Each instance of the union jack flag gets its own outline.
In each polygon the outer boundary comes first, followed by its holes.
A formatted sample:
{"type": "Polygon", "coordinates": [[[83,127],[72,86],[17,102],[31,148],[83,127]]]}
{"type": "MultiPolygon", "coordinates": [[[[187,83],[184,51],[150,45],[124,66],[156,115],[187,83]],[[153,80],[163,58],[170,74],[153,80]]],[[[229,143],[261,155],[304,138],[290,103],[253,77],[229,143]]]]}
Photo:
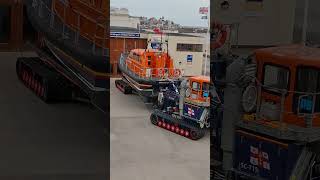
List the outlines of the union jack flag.
{"type": "Polygon", "coordinates": [[[250,163],[253,165],[257,166],[261,168],[261,167],[265,169],[270,170],[270,165],[269,160],[268,153],[262,151],[255,147],[251,146],[250,147],[250,154],[251,152],[250,159],[250,163]]]}
{"type": "Polygon", "coordinates": [[[193,109],[189,107],[188,108],[188,112],[189,116],[194,116],[195,114],[193,109]]]}

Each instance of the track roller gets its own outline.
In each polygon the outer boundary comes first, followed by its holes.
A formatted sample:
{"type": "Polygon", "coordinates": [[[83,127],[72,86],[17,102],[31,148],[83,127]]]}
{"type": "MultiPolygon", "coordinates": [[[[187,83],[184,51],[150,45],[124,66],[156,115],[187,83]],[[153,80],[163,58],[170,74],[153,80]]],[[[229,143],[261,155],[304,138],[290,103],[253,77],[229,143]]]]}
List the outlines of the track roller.
{"type": "Polygon", "coordinates": [[[125,94],[132,94],[133,89],[132,89],[130,85],[128,85],[125,81],[121,80],[115,80],[115,84],[118,89],[125,94]]]}
{"type": "Polygon", "coordinates": [[[193,140],[197,140],[201,138],[205,135],[205,131],[204,130],[187,123],[182,120],[180,120],[176,119],[169,115],[158,110],[155,110],[151,115],[150,117],[151,123],[157,126],[167,130],[185,137],[193,140]]]}

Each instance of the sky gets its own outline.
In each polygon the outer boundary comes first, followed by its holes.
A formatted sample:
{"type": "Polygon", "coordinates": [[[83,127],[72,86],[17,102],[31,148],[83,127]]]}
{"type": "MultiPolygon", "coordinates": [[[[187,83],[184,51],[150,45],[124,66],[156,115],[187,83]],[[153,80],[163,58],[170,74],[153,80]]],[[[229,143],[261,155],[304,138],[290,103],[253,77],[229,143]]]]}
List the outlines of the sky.
{"type": "Polygon", "coordinates": [[[158,18],[162,16],[166,19],[174,21],[176,23],[186,26],[198,26],[207,27],[208,25],[207,20],[202,20],[199,12],[199,8],[202,7],[209,6],[209,0],[111,0],[110,3],[112,7],[125,8],[129,9],[129,14],[133,16],[139,16],[154,17],[158,18]]]}

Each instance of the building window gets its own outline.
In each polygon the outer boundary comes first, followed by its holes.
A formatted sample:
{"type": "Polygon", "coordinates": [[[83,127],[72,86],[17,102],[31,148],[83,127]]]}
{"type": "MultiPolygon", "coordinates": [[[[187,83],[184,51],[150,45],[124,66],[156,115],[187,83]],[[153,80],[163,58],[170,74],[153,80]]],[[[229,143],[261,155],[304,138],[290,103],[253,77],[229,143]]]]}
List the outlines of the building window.
{"type": "Polygon", "coordinates": [[[297,68],[296,80],[296,84],[295,89],[297,92],[294,96],[294,110],[296,110],[299,102],[299,112],[304,113],[310,113],[313,111],[312,107],[314,106],[314,112],[320,112],[320,95],[318,94],[315,95],[315,102],[313,103],[314,98],[312,95],[308,95],[308,93],[319,93],[320,91],[320,69],[319,69],[312,67],[311,67],[302,66],[297,68]],[[300,103],[299,101],[300,98],[300,103]]]}
{"type": "Polygon", "coordinates": [[[203,52],[203,45],[201,44],[186,44],[178,43],[177,46],[177,51],[181,51],[194,52],[203,52]]]}

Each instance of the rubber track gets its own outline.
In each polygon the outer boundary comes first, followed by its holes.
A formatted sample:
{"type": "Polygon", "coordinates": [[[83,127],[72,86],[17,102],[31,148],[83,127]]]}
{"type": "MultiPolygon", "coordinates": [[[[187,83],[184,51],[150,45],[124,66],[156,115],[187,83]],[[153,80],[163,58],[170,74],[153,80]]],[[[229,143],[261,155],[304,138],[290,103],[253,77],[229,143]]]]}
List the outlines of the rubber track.
{"type": "MultiPolygon", "coordinates": [[[[194,124],[189,123],[184,120],[179,120],[166,113],[161,111],[157,109],[155,109],[152,113],[150,119],[153,125],[159,126],[157,121],[158,119],[159,121],[159,116],[161,121],[166,123],[167,124],[175,125],[177,127],[181,128],[190,132],[190,135],[186,136],[187,135],[182,135],[183,136],[193,140],[197,140],[202,138],[205,134],[205,130],[195,126],[194,124]],[[155,117],[155,116],[158,117],[156,120],[155,117]],[[196,134],[193,134],[194,133],[196,134]]],[[[179,132],[174,132],[176,133],[180,135],[181,135],[179,132]]],[[[162,128],[164,128],[163,126],[162,128]]],[[[167,130],[169,130],[168,128],[167,130]]],[[[172,131],[171,129],[170,131],[172,131]]]]}
{"type": "Polygon", "coordinates": [[[122,80],[115,80],[115,84],[118,89],[125,94],[132,94],[132,89],[127,83],[122,80]]]}

